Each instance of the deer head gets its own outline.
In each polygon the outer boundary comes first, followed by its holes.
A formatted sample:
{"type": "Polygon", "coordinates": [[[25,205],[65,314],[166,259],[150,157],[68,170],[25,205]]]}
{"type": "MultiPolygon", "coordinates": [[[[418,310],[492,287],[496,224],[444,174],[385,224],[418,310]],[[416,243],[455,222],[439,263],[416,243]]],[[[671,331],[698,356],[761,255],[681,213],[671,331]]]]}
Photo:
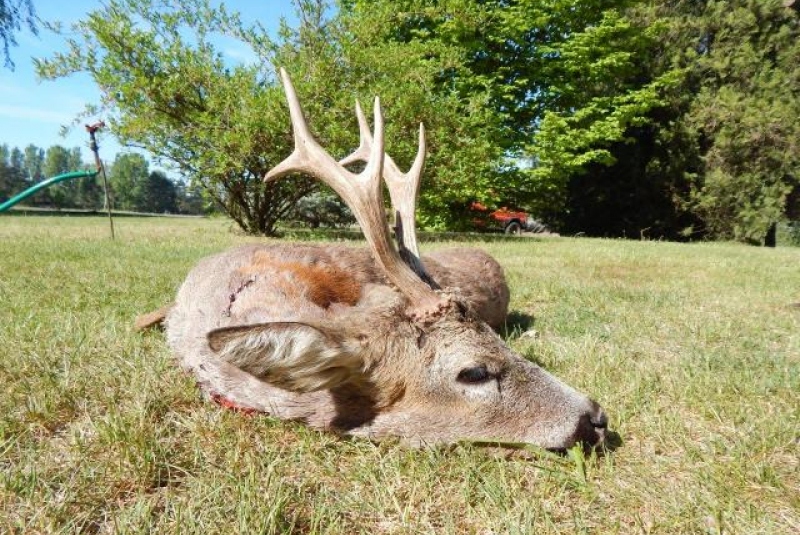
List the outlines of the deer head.
{"type": "Polygon", "coordinates": [[[567,448],[580,441],[592,445],[603,441],[607,420],[599,405],[512,351],[488,325],[476,317],[456,288],[441,289],[425,270],[416,247],[414,209],[425,157],[425,131],[420,125],[418,153],[410,172],[404,175],[384,152],[383,119],[378,98],[374,106],[374,135],[370,135],[364,115],[357,105],[362,142],[358,151],[338,163],[312,137],[287,72],[281,70],[294,132],[295,152],[268,173],[265,180],[273,180],[291,173],[306,173],[327,184],[343,198],[359,222],[374,257],[392,286],[366,284],[349,304],[332,306],[323,313],[298,311],[291,321],[274,321],[255,310],[244,324],[213,329],[206,337],[215,361],[291,394],[291,409],[272,411],[290,418],[299,413],[309,423],[370,437],[399,436],[415,443],[437,443],[473,439],[527,442],[547,448],[567,448]],[[383,180],[387,182],[397,214],[399,248],[393,247],[381,197],[383,180]],[[356,159],[366,159],[366,168],[357,175],[343,166],[356,159]]]}

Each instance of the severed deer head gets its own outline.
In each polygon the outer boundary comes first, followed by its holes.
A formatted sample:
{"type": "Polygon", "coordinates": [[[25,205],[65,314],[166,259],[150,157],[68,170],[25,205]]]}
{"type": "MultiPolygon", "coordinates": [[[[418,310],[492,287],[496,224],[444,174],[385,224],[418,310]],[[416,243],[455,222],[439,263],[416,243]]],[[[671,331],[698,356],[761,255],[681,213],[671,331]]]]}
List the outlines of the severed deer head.
{"type": "Polygon", "coordinates": [[[436,270],[428,271],[416,247],[414,212],[425,155],[425,130],[420,126],[418,154],[410,171],[404,175],[384,152],[383,119],[378,98],[374,106],[374,134],[370,134],[365,117],[357,106],[362,144],[356,152],[338,163],[311,135],[289,76],[281,69],[294,133],[295,151],[265,176],[268,181],[296,172],[310,175],[332,187],[351,208],[368,242],[368,250],[335,246],[296,244],[250,245],[204,259],[190,272],[165,318],[168,342],[185,367],[194,372],[204,393],[223,405],[266,413],[336,432],[375,438],[398,436],[414,444],[444,443],[464,439],[525,442],[552,449],[568,448],[579,441],[593,446],[603,440],[607,421],[603,410],[594,402],[510,350],[485,320],[497,325],[498,309],[503,316],[509,299],[500,267],[486,254],[475,251],[472,263],[464,252],[439,257],[436,270]],[[381,185],[386,181],[396,213],[398,248],[393,246],[384,210],[381,185]],[[357,175],[344,166],[359,159],[367,164],[357,175]],[[485,266],[485,278],[501,281],[475,290],[485,266]],[[454,280],[468,283],[461,289],[446,285],[454,280]],[[459,271],[479,270],[464,277],[452,274],[459,271]],[[449,260],[461,266],[447,267],[449,260]],[[492,299],[500,303],[493,311],[492,299]]]}

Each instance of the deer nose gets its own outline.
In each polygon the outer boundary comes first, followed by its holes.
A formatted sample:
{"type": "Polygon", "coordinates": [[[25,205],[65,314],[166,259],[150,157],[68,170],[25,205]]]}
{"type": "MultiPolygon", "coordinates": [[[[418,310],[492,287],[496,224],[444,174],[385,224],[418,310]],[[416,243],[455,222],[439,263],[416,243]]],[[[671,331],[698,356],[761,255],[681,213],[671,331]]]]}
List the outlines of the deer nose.
{"type": "Polygon", "coordinates": [[[580,418],[574,436],[575,442],[580,442],[588,446],[595,446],[601,444],[605,439],[608,423],[608,419],[606,414],[600,406],[595,402],[591,400],[591,407],[580,418]]]}
{"type": "Polygon", "coordinates": [[[605,412],[596,402],[592,402],[592,406],[593,405],[589,420],[592,425],[596,428],[601,429],[606,429],[608,425],[608,418],[605,412]]]}

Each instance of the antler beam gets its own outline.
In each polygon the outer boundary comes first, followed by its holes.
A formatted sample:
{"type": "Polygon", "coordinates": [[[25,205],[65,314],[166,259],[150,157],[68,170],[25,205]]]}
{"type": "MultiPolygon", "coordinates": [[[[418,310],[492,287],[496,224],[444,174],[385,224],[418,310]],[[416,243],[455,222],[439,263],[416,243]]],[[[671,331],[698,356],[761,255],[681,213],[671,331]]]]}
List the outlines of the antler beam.
{"type": "MultiPolygon", "coordinates": [[[[427,308],[440,302],[441,298],[425,280],[430,280],[421,263],[417,262],[421,269],[418,274],[405,263],[396,249],[392,246],[384,210],[381,179],[384,173],[384,131],[383,118],[379,100],[376,96],[374,107],[375,125],[374,140],[368,150],[367,165],[361,173],[355,174],[348,170],[321,147],[311,134],[294,88],[286,71],[281,68],[280,74],[287,98],[293,130],[295,148],[292,154],[266,174],[264,181],[271,181],[291,173],[305,173],[327,184],[340,195],[353,212],[377,260],[391,282],[416,305],[427,308]]],[[[424,156],[418,155],[420,174],[424,156]]],[[[424,153],[424,133],[420,150],[424,153]]]]}
{"type": "MultiPolygon", "coordinates": [[[[435,282],[429,277],[421,261],[417,241],[415,215],[422,173],[426,157],[426,142],[424,125],[420,123],[418,150],[411,168],[407,173],[403,173],[388,154],[384,155],[383,177],[389,191],[394,214],[396,238],[400,255],[423,280],[436,287],[435,282]]],[[[338,162],[344,166],[357,161],[367,161],[374,147],[373,139],[367,121],[360,104],[356,100],[356,111],[360,135],[360,145],[353,153],[338,162]]]]}

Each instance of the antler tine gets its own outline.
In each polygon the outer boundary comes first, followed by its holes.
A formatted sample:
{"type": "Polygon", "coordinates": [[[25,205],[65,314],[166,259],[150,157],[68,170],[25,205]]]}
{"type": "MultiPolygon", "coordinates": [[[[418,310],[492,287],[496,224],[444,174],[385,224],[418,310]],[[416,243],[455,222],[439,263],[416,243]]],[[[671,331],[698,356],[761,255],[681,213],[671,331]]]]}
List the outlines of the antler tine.
{"type": "MultiPolygon", "coordinates": [[[[392,205],[395,224],[395,235],[401,257],[416,273],[433,287],[439,288],[428,274],[421,261],[416,235],[415,213],[421,178],[426,156],[426,149],[424,125],[420,123],[419,142],[417,154],[409,172],[404,174],[388,153],[384,158],[384,171],[383,176],[388,188],[392,205]]],[[[373,143],[367,122],[359,102],[356,100],[356,113],[359,125],[360,145],[354,152],[338,162],[344,166],[357,161],[365,161],[373,143]]]]}
{"type": "Polygon", "coordinates": [[[421,179],[426,157],[426,141],[424,125],[420,122],[418,150],[411,168],[405,175],[400,172],[393,160],[387,154],[384,166],[384,179],[388,187],[392,204],[395,211],[395,231],[401,256],[404,260],[412,265],[412,269],[417,270],[416,265],[424,271],[417,244],[415,215],[421,179]]]}
{"type": "Polygon", "coordinates": [[[264,180],[270,181],[295,172],[308,174],[327,184],[339,194],[354,214],[377,260],[392,283],[414,303],[438,303],[440,299],[430,286],[405,263],[392,245],[384,212],[381,182],[384,166],[384,128],[380,100],[376,97],[374,105],[375,124],[374,141],[370,135],[369,157],[365,169],[359,174],[353,174],[326,152],[311,135],[291,80],[285,70],[281,67],[280,74],[289,106],[294,136],[295,148],[291,155],[267,173],[264,180]]]}
{"type": "Polygon", "coordinates": [[[302,163],[306,155],[306,143],[312,144],[319,147],[311,134],[307,124],[295,90],[284,68],[280,68],[280,75],[286,96],[290,114],[290,118],[293,130],[293,136],[295,148],[291,155],[285,159],[275,167],[269,170],[265,176],[264,181],[267,182],[280,178],[292,172],[295,167],[302,163]]]}
{"type": "MultiPolygon", "coordinates": [[[[372,143],[372,139],[368,123],[358,99],[356,99],[355,109],[359,128],[359,135],[360,143],[358,148],[348,156],[338,162],[342,165],[348,165],[357,161],[366,161],[369,156],[372,143]]],[[[383,157],[388,159],[388,154],[383,157]]]]}

